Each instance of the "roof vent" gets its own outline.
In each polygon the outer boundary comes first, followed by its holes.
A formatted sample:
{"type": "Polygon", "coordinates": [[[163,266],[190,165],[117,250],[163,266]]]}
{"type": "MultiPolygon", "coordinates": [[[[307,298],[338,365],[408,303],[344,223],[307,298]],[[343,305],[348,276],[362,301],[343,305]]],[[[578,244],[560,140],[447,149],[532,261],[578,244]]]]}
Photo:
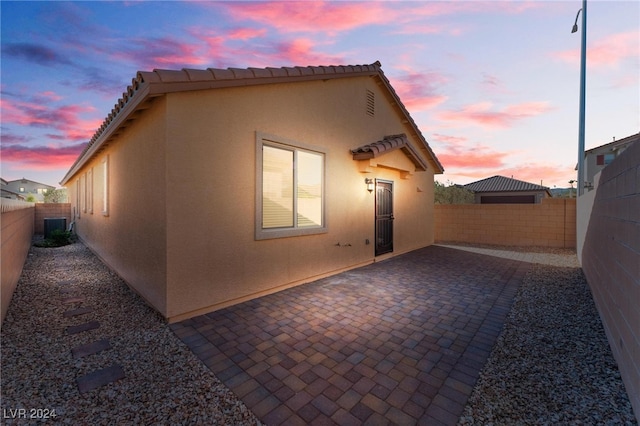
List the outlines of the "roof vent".
{"type": "Polygon", "coordinates": [[[372,117],[375,115],[375,93],[367,89],[366,92],[366,114],[372,117]]]}

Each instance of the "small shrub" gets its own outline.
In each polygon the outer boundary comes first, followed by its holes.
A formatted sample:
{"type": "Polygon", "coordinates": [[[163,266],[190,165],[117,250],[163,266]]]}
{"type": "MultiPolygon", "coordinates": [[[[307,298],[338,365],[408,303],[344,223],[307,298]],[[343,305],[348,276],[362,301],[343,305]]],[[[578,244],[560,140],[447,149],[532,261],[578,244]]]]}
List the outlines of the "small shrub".
{"type": "Polygon", "coordinates": [[[57,229],[52,231],[49,238],[45,239],[34,244],[35,246],[40,247],[59,247],[71,244],[71,240],[72,236],[71,232],[57,229]]]}

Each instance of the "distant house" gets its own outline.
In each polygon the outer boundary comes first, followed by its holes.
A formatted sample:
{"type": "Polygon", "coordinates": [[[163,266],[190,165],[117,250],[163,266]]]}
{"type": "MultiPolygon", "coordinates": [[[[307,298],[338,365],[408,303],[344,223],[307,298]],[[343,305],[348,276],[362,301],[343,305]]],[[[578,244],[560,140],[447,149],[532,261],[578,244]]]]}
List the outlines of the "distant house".
{"type": "Polygon", "coordinates": [[[77,233],[85,243],[169,321],[179,320],[433,244],[434,176],[444,169],[377,63],[369,65],[350,66],[141,71],[60,183],[68,187],[77,233]]]}
{"type": "Polygon", "coordinates": [[[595,175],[608,165],[632,144],[640,140],[640,133],[632,135],[589,150],[585,151],[585,159],[584,168],[585,184],[586,188],[591,189],[593,188],[595,175]]]}
{"type": "Polygon", "coordinates": [[[8,183],[5,179],[1,178],[0,179],[0,189],[1,193],[0,195],[2,198],[13,199],[24,200],[23,196],[6,188],[7,183],[8,183]]]}
{"type": "Polygon", "coordinates": [[[494,176],[461,186],[475,193],[475,203],[478,204],[531,204],[540,203],[543,198],[553,197],[548,187],[501,176],[494,176]]]}
{"type": "Polygon", "coordinates": [[[53,186],[22,178],[17,180],[9,181],[4,181],[2,187],[2,196],[8,198],[26,199],[29,195],[33,195],[37,202],[44,202],[44,194],[48,191],[52,191],[57,189],[53,186]]]}

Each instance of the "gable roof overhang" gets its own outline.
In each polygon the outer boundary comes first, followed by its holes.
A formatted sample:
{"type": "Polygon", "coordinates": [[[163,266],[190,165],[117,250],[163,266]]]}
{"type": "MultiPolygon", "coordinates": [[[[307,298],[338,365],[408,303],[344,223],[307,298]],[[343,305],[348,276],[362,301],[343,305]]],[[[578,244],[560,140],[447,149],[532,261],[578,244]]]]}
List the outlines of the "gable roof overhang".
{"type": "Polygon", "coordinates": [[[351,150],[354,160],[365,160],[375,158],[400,148],[404,153],[413,163],[418,171],[427,171],[427,163],[411,144],[405,134],[396,135],[385,136],[382,140],[356,148],[356,149],[351,150]]]}
{"type": "Polygon", "coordinates": [[[169,93],[231,87],[237,87],[279,83],[285,83],[353,77],[367,76],[378,79],[379,84],[384,87],[401,117],[403,123],[409,126],[412,136],[420,142],[420,149],[438,174],[444,173],[444,169],[382,70],[379,61],[369,65],[322,66],[268,68],[250,68],[244,69],[236,68],[220,69],[210,68],[203,70],[188,69],[176,70],[165,70],[157,69],[151,72],[139,71],[110,113],[66,174],[60,183],[64,185],[92,158],[97,154],[134,119],[142,111],[149,108],[155,98],[169,93]]]}

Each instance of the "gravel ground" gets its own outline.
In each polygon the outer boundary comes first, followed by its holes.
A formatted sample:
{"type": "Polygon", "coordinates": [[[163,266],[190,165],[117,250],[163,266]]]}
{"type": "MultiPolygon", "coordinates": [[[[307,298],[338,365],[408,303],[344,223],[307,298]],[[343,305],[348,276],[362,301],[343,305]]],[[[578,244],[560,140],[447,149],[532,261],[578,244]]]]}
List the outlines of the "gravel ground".
{"type": "MultiPolygon", "coordinates": [[[[81,243],[59,248],[32,248],[3,325],[1,334],[2,390],[3,424],[38,424],[52,421],[63,424],[146,424],[259,425],[259,421],[177,338],[158,314],[151,309],[81,243]],[[123,367],[125,378],[83,394],[79,393],[75,379],[115,363],[123,367]],[[71,349],[79,345],[107,338],[112,348],[77,360],[72,357],[71,349]],[[19,408],[39,414],[55,412],[56,418],[47,420],[10,418],[19,408]],[[66,335],[66,327],[83,323],[98,320],[100,328],[74,335],[66,335]],[[63,317],[64,312],[81,306],[93,308],[92,312],[72,318],[63,317]],[[85,296],[83,304],[67,305],[61,302],[69,296],[85,296]]],[[[536,264],[523,281],[504,329],[480,377],[459,424],[463,425],[562,424],[636,424],[622,382],[585,280],[569,250],[551,250],[550,263],[557,266],[559,256],[564,257],[572,268],[536,264]]],[[[514,253],[526,250],[510,247],[514,253]]],[[[546,250],[533,250],[540,255],[546,250]]]]}
{"type": "Polygon", "coordinates": [[[260,422],[190,351],[169,329],[163,319],[111,272],[81,242],[59,248],[40,248],[32,247],[2,328],[1,339],[2,376],[1,381],[3,425],[44,423],[100,425],[127,424],[254,425],[260,422]],[[83,394],[79,392],[75,379],[89,373],[115,364],[121,365],[126,377],[83,394]],[[76,346],[107,338],[112,348],[96,354],[74,359],[70,350],[76,346]],[[73,335],[66,335],[66,327],[80,324],[98,320],[100,328],[73,335]],[[64,318],[64,312],[81,306],[93,308],[93,312],[71,318],[64,318]],[[85,296],[83,304],[66,305],[61,301],[70,296],[85,296]],[[25,419],[23,414],[41,417],[55,413],[50,419],[25,419]]]}
{"type": "Polygon", "coordinates": [[[582,270],[576,267],[564,267],[536,264],[525,278],[517,294],[503,330],[481,374],[458,425],[556,425],[561,424],[584,425],[633,425],[637,424],[618,369],[608,344],[605,333],[582,270]]]}

